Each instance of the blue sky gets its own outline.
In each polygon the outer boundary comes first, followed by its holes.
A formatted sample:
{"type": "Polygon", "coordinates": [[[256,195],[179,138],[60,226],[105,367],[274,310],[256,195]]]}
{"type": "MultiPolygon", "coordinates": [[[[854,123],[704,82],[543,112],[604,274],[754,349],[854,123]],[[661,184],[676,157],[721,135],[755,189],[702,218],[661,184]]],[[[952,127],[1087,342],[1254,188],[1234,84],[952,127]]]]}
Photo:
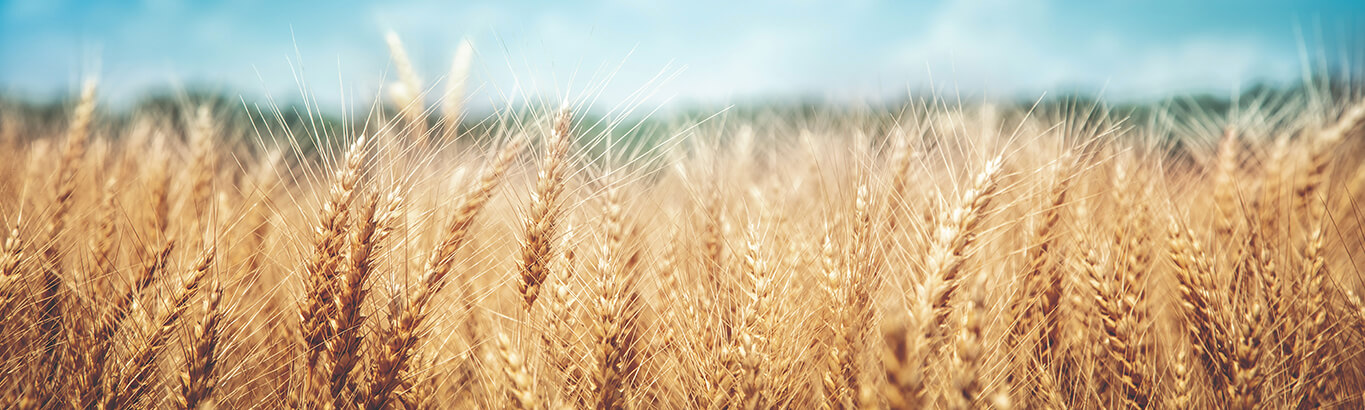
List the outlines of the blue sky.
{"type": "Polygon", "coordinates": [[[170,0],[114,1],[0,0],[0,90],[40,99],[71,91],[85,73],[99,74],[106,99],[128,101],[150,89],[194,85],[225,89],[255,98],[268,93],[283,101],[298,98],[300,78],[323,103],[367,102],[382,83],[389,64],[383,36],[390,29],[401,35],[421,75],[433,84],[445,73],[459,38],[470,38],[475,46],[475,104],[501,100],[505,94],[600,94],[602,103],[617,104],[644,88],[646,102],[676,101],[714,103],[768,97],[801,96],[840,100],[897,96],[929,86],[987,96],[1005,97],[1103,89],[1109,98],[1147,98],[1185,91],[1227,92],[1257,81],[1292,81],[1301,76],[1302,53],[1365,62],[1358,50],[1365,36],[1365,1],[1044,1],[962,0],[926,1],[698,1],[663,4],[641,0],[456,2],[420,0],[303,2],[250,0],[217,3],[170,0]]]}

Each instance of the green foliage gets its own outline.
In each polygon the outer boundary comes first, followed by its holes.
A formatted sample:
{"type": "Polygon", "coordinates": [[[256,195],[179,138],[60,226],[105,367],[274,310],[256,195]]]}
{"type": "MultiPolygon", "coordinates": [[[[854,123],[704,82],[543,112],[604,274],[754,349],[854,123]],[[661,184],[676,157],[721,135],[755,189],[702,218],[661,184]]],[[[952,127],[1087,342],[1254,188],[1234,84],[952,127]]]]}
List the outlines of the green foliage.
{"type": "MultiPolygon", "coordinates": [[[[840,104],[800,98],[788,100],[774,99],[752,100],[729,106],[694,105],[670,109],[659,115],[576,112],[576,132],[589,158],[598,158],[608,143],[629,147],[622,151],[636,155],[658,151],[650,148],[670,140],[677,133],[704,122],[724,128],[729,124],[747,124],[755,128],[779,131],[806,128],[827,129],[845,123],[867,132],[886,132],[896,124],[891,120],[916,107],[969,108],[983,102],[955,99],[937,98],[892,101],[875,104],[840,104]]],[[[266,104],[250,101],[226,91],[196,88],[185,91],[155,91],[127,106],[100,112],[107,117],[106,126],[126,126],[136,112],[143,118],[161,118],[177,135],[185,135],[188,119],[200,105],[207,105],[223,130],[222,141],[240,147],[281,144],[292,146],[308,157],[321,146],[333,145],[342,134],[355,132],[346,125],[365,124],[365,118],[342,118],[300,103],[266,104]]],[[[1071,124],[1078,127],[1118,121],[1129,126],[1155,125],[1173,118],[1215,119],[1235,113],[1238,106],[1291,107],[1326,101],[1341,101],[1360,88],[1339,75],[1324,75],[1288,85],[1256,84],[1236,95],[1186,94],[1151,100],[1107,101],[1092,93],[1054,94],[1040,100],[1019,99],[992,102],[1007,122],[1023,115],[1056,115],[1074,122],[1091,121],[1095,124],[1071,124]]],[[[53,101],[36,101],[0,95],[0,121],[22,121],[21,138],[36,138],[42,131],[64,123],[75,96],[53,101]]],[[[518,126],[505,118],[527,118],[535,113],[549,112],[548,108],[529,104],[481,117],[469,116],[459,126],[458,138],[482,139],[518,126]]],[[[389,106],[368,114],[392,118],[398,114],[389,106]]],[[[438,131],[450,126],[430,117],[427,129],[438,131]]]]}

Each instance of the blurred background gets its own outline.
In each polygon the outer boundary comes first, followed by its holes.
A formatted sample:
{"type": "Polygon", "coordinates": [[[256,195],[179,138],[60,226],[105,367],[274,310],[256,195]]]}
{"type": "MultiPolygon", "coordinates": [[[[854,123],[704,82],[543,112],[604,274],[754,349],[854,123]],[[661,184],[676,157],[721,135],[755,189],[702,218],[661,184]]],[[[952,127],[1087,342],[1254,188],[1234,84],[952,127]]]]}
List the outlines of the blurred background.
{"type": "Polygon", "coordinates": [[[927,1],[699,1],[664,4],[643,0],[450,2],[421,0],[370,2],[347,0],[324,2],[142,0],[136,1],[10,0],[0,2],[0,93],[10,100],[49,101],[71,96],[84,75],[100,77],[103,98],[113,107],[132,105],[148,96],[197,90],[253,101],[266,97],[283,104],[309,96],[323,108],[372,103],[381,86],[395,79],[384,33],[398,33],[424,82],[437,90],[461,39],[470,39],[475,51],[469,108],[477,110],[500,105],[514,98],[550,99],[595,97],[597,106],[625,105],[691,107],[771,101],[883,101],[922,91],[994,99],[1036,99],[1045,92],[1098,96],[1111,101],[1146,101],[1184,94],[1228,96],[1254,86],[1289,87],[1313,75],[1347,76],[1361,66],[1365,1],[1045,1],[961,0],[927,1]]]}

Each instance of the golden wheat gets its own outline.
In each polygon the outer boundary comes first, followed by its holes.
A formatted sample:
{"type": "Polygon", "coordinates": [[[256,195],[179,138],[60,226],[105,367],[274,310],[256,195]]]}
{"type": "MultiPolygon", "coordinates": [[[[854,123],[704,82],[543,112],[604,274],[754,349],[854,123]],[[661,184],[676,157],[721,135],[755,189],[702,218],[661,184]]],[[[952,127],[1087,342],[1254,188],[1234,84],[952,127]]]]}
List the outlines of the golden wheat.
{"type": "Polygon", "coordinates": [[[309,135],[317,149],[259,147],[235,138],[224,107],[186,105],[186,125],[136,112],[126,126],[99,114],[93,81],[70,108],[69,124],[18,128],[17,142],[0,145],[16,172],[0,173],[0,190],[29,193],[0,197],[5,238],[0,253],[0,398],[16,408],[824,408],[1300,408],[1365,406],[1365,309],[1360,301],[1365,231],[1360,211],[1365,103],[1344,98],[1274,108],[1301,118],[1250,128],[1210,115],[1187,118],[1207,127],[1182,128],[1103,117],[1076,129],[1073,117],[981,106],[917,104],[910,113],[873,120],[829,113],[824,121],[749,119],[691,128],[678,139],[640,149],[591,124],[587,105],[510,110],[477,127],[462,123],[471,46],[460,45],[436,127],[428,128],[419,80],[395,36],[390,43],[403,87],[394,119],[381,112],[362,117],[382,125],[353,133],[309,135]],[[993,131],[1008,126],[1020,130],[1010,138],[993,131]]]}

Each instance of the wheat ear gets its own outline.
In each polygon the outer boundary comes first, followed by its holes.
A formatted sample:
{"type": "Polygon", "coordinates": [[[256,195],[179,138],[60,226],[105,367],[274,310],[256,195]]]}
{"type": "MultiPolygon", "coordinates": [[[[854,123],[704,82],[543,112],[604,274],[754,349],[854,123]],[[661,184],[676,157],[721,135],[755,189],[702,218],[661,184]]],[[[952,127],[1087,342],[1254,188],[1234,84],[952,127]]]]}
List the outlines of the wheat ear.
{"type": "Polygon", "coordinates": [[[1215,392],[1224,392],[1231,378],[1226,346],[1228,333],[1219,308],[1219,299],[1213,285],[1207,258],[1192,233],[1182,227],[1172,218],[1169,231],[1168,247],[1176,275],[1179,307],[1184,320],[1183,326],[1190,339],[1195,355],[1209,374],[1215,392]]]}
{"type": "Polygon", "coordinates": [[[535,380],[527,368],[524,356],[512,350],[512,343],[508,335],[504,333],[499,333],[496,339],[497,343],[498,355],[501,360],[501,369],[507,383],[507,389],[510,400],[508,403],[510,408],[525,410],[531,410],[539,408],[534,389],[535,380]]]}
{"type": "Polygon", "coordinates": [[[522,295],[525,309],[529,311],[539,295],[542,284],[549,274],[548,265],[554,253],[552,247],[558,228],[562,211],[560,203],[567,175],[568,154],[572,141],[569,134],[572,116],[570,111],[566,108],[559,113],[546,143],[546,151],[537,176],[537,182],[525,228],[525,238],[522,246],[519,269],[521,273],[517,288],[522,295]]]}
{"type": "Polygon", "coordinates": [[[79,398],[72,401],[83,408],[91,407],[102,400],[110,394],[101,384],[110,368],[111,352],[115,349],[116,335],[138,296],[154,283],[158,273],[165,269],[176,243],[173,239],[163,244],[159,252],[153,255],[126,292],[113,302],[99,318],[92,336],[94,343],[86,353],[86,368],[83,374],[78,376],[79,387],[77,393],[79,398]]]}
{"type": "Polygon", "coordinates": [[[977,230],[991,202],[999,191],[999,176],[1003,165],[1001,156],[986,162],[985,168],[975,177],[972,187],[963,193],[958,206],[942,214],[933,233],[932,243],[926,264],[926,282],[922,285],[924,290],[920,302],[928,305],[922,317],[933,317],[932,321],[926,324],[925,330],[930,333],[928,340],[937,344],[946,326],[953,297],[960,285],[960,275],[970,247],[976,240],[977,230]]]}
{"type": "Polygon", "coordinates": [[[368,409],[378,409],[390,404],[394,392],[403,382],[403,373],[407,371],[421,337],[420,328],[430,312],[429,305],[434,297],[446,286],[448,275],[454,265],[456,253],[465,242],[476,218],[487,203],[506,172],[521,150],[523,141],[517,139],[506,144],[493,164],[484,170],[477,185],[465,195],[458,211],[443,233],[441,239],[430,253],[415,287],[402,298],[403,304],[395,307],[391,325],[379,334],[380,351],[370,370],[369,384],[358,397],[364,401],[364,407],[368,409]]]}
{"type": "Polygon", "coordinates": [[[444,100],[441,108],[446,128],[446,141],[453,141],[458,131],[459,126],[464,114],[464,106],[466,98],[466,89],[468,85],[474,50],[471,41],[467,38],[461,40],[456,49],[447,81],[447,86],[444,96],[444,100]]]}
{"type": "Polygon", "coordinates": [[[195,326],[188,341],[189,346],[185,355],[186,360],[185,368],[180,375],[181,384],[174,402],[182,409],[197,409],[206,402],[211,403],[212,396],[217,385],[218,366],[222,353],[219,345],[222,340],[222,326],[225,314],[221,306],[223,290],[219,283],[210,284],[211,290],[203,304],[202,321],[195,326]]]}
{"type": "Polygon", "coordinates": [[[337,290],[335,302],[328,324],[333,337],[325,342],[330,361],[330,367],[328,379],[330,396],[339,408],[350,399],[342,391],[353,391],[355,387],[351,372],[359,362],[361,345],[363,341],[363,326],[367,318],[361,312],[362,305],[369,294],[368,279],[372,274],[382,245],[392,228],[393,221],[397,219],[397,205],[402,201],[396,189],[382,200],[378,195],[370,195],[363,200],[356,216],[356,224],[349,237],[349,250],[345,257],[345,265],[337,282],[337,290]]]}
{"type": "Polygon", "coordinates": [[[389,30],[385,37],[398,77],[399,82],[390,88],[390,94],[399,113],[407,123],[407,131],[412,141],[423,141],[427,126],[425,115],[425,108],[422,102],[422,90],[421,81],[397,33],[389,30]]]}
{"type": "Polygon", "coordinates": [[[207,275],[214,259],[215,248],[211,247],[203,251],[181,287],[166,299],[166,309],[157,316],[152,324],[151,333],[137,347],[116,378],[110,378],[111,386],[105,390],[109,392],[101,405],[104,408],[123,408],[137,405],[153,386],[150,379],[156,371],[158,359],[164,350],[176,324],[188,308],[191,299],[199,289],[207,275]]]}
{"type": "Polygon", "coordinates": [[[326,199],[320,211],[320,218],[316,229],[312,252],[302,271],[306,285],[306,293],[300,308],[300,329],[307,360],[306,365],[310,383],[313,381],[319,356],[324,350],[325,342],[333,336],[327,323],[334,302],[336,290],[336,279],[340,274],[339,266],[355,190],[365,163],[366,153],[366,137],[360,136],[350,146],[344,156],[344,164],[336,171],[326,199]]]}

